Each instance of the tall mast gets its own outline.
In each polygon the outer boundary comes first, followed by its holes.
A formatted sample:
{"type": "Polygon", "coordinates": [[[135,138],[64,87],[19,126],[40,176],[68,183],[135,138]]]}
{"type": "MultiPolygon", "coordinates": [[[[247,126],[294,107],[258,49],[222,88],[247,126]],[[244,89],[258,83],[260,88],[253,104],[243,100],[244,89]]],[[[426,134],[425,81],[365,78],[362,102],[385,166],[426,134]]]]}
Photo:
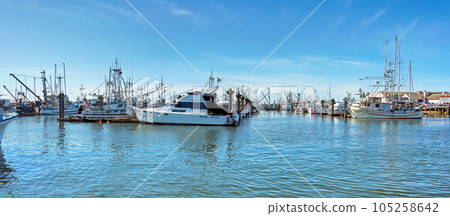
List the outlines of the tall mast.
{"type": "Polygon", "coordinates": [[[398,97],[399,101],[401,98],[400,94],[401,90],[401,74],[400,67],[401,63],[400,58],[400,40],[398,40],[398,97]]]}
{"type": "Polygon", "coordinates": [[[393,92],[392,96],[392,99],[395,99],[395,93],[396,85],[395,87],[396,76],[395,78],[396,74],[397,57],[397,36],[395,36],[394,47],[394,59],[393,71],[392,73],[393,77],[392,84],[393,82],[392,94],[393,92]]]}
{"type": "Polygon", "coordinates": [[[409,59],[409,92],[408,90],[409,94],[409,98],[411,99],[411,59],[409,59]]]}
{"type": "Polygon", "coordinates": [[[331,91],[332,93],[331,85],[331,81],[329,87],[329,93],[328,91],[329,97],[329,101],[331,101],[331,91]]]}
{"type": "Polygon", "coordinates": [[[62,92],[62,87],[61,89],[62,86],[61,81],[62,77],[60,75],[58,78],[58,82],[59,90],[58,94],[62,92]]]}
{"type": "Polygon", "coordinates": [[[57,67],[55,63],[55,70],[54,83],[55,81],[54,86],[54,93],[56,96],[58,92],[57,91],[57,80],[56,82],[57,78],[57,67]]]}
{"type": "Polygon", "coordinates": [[[387,73],[387,50],[388,42],[386,39],[385,48],[385,76],[387,73]]]}
{"type": "MultiPolygon", "coordinates": [[[[389,72],[387,68],[387,63],[388,65],[387,58],[388,42],[386,39],[385,48],[385,74],[383,75],[388,76],[389,76],[389,72]]],[[[385,86],[384,92],[387,92],[388,90],[388,86],[386,83],[385,86]]],[[[387,77],[386,78],[387,80],[387,77]]]]}

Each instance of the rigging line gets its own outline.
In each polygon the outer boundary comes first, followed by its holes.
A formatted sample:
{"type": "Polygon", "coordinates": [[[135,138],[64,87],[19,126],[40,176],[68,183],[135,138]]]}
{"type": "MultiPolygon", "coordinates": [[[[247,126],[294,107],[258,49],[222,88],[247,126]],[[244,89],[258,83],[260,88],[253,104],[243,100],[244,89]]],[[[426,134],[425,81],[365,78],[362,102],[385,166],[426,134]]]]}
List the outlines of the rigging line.
{"type": "Polygon", "coordinates": [[[251,126],[265,141],[268,144],[286,161],[297,173],[299,175],[317,192],[323,199],[325,197],[308,181],[293,165],[277,150],[274,145],[271,144],[257,129],[252,126],[251,126]]]}
{"type": "Polygon", "coordinates": [[[137,14],[144,20],[148,23],[150,27],[152,27],[167,43],[183,58],[197,73],[201,73],[194,67],[194,65],[186,59],[184,55],[180,54],[182,53],[176,49],[161,33],[145,18],[128,0],[125,0],[130,7],[132,7],[137,14]]]}
{"type": "Polygon", "coordinates": [[[199,127],[200,126],[197,126],[180,144],[160,163],[143,181],[126,197],[128,198],[132,195],[133,195],[136,190],[149,178],[153,175],[156,171],[171,155],[187,140],[199,127]]]}
{"type": "Polygon", "coordinates": [[[323,0],[306,18],[285,38],[266,58],[250,73],[253,73],[259,69],[276,51],[290,38],[292,34],[296,32],[298,28],[302,26],[315,12],[319,9],[326,0],[323,0]]]}

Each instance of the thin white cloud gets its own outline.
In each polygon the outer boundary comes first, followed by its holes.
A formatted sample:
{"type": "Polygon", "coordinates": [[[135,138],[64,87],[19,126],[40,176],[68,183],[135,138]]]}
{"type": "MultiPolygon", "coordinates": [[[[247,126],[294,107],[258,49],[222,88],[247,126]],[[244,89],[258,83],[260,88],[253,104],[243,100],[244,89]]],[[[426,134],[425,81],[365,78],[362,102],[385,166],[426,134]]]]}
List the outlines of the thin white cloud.
{"type": "Polygon", "coordinates": [[[160,0],[156,1],[155,2],[163,7],[163,9],[164,9],[169,12],[173,15],[180,17],[192,15],[194,15],[194,12],[186,8],[183,8],[181,7],[177,4],[171,1],[166,0],[158,1],[160,0]]]}
{"type": "Polygon", "coordinates": [[[177,16],[182,17],[188,15],[193,15],[195,14],[191,11],[186,9],[182,9],[174,8],[171,10],[171,13],[177,16]]]}
{"type": "Polygon", "coordinates": [[[236,65],[252,65],[260,63],[258,59],[240,58],[236,58],[225,56],[214,54],[207,54],[204,56],[212,58],[217,59],[224,62],[224,63],[236,65]]]}
{"type": "Polygon", "coordinates": [[[347,17],[348,16],[344,15],[339,17],[338,17],[334,20],[333,24],[330,29],[329,32],[330,33],[334,32],[346,21],[347,17]]]}
{"type": "Polygon", "coordinates": [[[405,37],[409,32],[415,28],[419,20],[418,18],[416,19],[414,19],[405,29],[401,30],[401,32],[399,34],[399,38],[405,38],[405,37]]]}
{"type": "Polygon", "coordinates": [[[363,26],[368,26],[370,25],[384,14],[389,10],[386,9],[382,9],[378,11],[375,14],[360,21],[360,25],[363,26]]]}
{"type": "Polygon", "coordinates": [[[96,7],[100,9],[105,10],[109,12],[111,12],[118,15],[126,17],[131,17],[134,13],[133,14],[131,10],[126,10],[122,8],[117,7],[109,4],[107,4],[96,2],[92,2],[91,4],[96,7]]]}
{"type": "Polygon", "coordinates": [[[322,64],[330,64],[334,65],[338,64],[346,66],[350,66],[365,67],[370,65],[370,63],[362,61],[350,60],[336,59],[320,57],[315,57],[309,56],[307,57],[300,57],[302,60],[310,62],[315,62],[315,63],[319,62],[322,64]]]}
{"type": "Polygon", "coordinates": [[[351,38],[353,41],[353,39],[360,30],[369,26],[373,23],[388,11],[387,9],[381,9],[376,12],[376,13],[369,17],[367,17],[359,21],[357,25],[353,30],[351,33],[351,38]]]}
{"type": "Polygon", "coordinates": [[[343,2],[342,0],[342,4],[345,8],[349,8],[351,6],[352,2],[352,0],[344,0],[343,2]]]}
{"type": "Polygon", "coordinates": [[[74,4],[70,2],[64,7],[54,7],[42,6],[36,7],[37,9],[47,13],[51,13],[56,15],[69,17],[78,19],[87,20],[92,22],[93,21],[97,23],[102,23],[101,21],[107,20],[108,21],[113,21],[115,17],[131,17],[136,15],[131,12],[133,11],[120,8],[113,5],[96,2],[89,2],[89,5],[84,5],[74,4]]]}
{"type": "Polygon", "coordinates": [[[58,15],[66,16],[79,19],[87,20],[88,17],[82,14],[73,12],[73,11],[66,10],[62,9],[46,8],[40,7],[41,10],[45,12],[52,13],[58,15]]]}
{"type": "Polygon", "coordinates": [[[194,24],[200,27],[202,27],[210,23],[210,21],[208,18],[201,14],[197,13],[191,9],[179,6],[177,3],[171,1],[165,0],[153,0],[156,4],[160,6],[161,10],[165,11],[170,14],[180,18],[190,18],[186,20],[188,20],[194,24]]]}

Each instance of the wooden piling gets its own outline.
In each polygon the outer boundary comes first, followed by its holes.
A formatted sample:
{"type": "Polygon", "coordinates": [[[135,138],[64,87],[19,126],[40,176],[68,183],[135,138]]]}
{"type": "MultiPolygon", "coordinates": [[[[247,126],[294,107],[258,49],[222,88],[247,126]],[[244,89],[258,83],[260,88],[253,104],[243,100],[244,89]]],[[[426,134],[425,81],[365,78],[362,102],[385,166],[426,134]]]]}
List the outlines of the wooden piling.
{"type": "Polygon", "coordinates": [[[321,111],[320,115],[323,116],[324,112],[323,113],[324,103],[326,101],[322,100],[321,101],[321,111]]]}
{"type": "Polygon", "coordinates": [[[344,118],[347,118],[348,116],[347,109],[348,103],[345,99],[344,102],[344,118]]]}
{"type": "Polygon", "coordinates": [[[332,98],[330,102],[331,104],[331,116],[334,116],[334,106],[335,102],[334,97],[333,100],[332,98]]]}
{"type": "Polygon", "coordinates": [[[59,101],[59,117],[60,119],[64,119],[64,99],[65,97],[63,93],[61,93],[58,95],[59,101]]]}

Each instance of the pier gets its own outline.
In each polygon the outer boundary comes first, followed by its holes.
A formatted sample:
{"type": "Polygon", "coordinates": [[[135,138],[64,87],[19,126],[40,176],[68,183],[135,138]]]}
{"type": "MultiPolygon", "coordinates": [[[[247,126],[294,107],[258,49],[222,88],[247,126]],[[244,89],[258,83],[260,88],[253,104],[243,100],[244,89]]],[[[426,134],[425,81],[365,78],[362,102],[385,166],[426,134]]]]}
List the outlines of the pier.
{"type": "Polygon", "coordinates": [[[427,104],[429,105],[424,105],[424,109],[423,112],[424,114],[435,115],[444,115],[449,116],[450,114],[450,104],[441,104],[437,105],[433,104],[427,104]]]}
{"type": "Polygon", "coordinates": [[[139,121],[137,117],[122,117],[102,116],[101,115],[95,116],[90,116],[88,117],[77,114],[78,115],[69,115],[68,117],[64,118],[58,118],[58,121],[69,122],[91,122],[110,123],[139,123],[139,121]]]}

